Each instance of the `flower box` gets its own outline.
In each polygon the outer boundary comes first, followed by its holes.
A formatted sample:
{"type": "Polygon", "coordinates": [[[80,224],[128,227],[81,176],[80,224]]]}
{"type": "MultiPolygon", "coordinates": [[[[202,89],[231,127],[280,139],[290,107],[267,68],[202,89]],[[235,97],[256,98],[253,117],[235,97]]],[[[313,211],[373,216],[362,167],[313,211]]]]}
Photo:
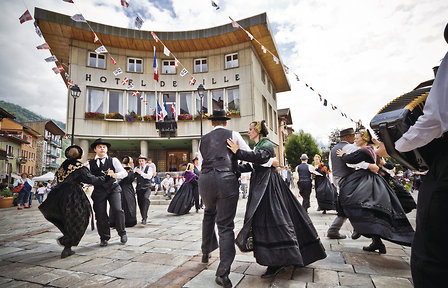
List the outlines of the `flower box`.
{"type": "Polygon", "coordinates": [[[106,119],[119,119],[123,120],[124,118],[124,116],[119,113],[110,113],[106,114],[106,119]]]}
{"type": "Polygon", "coordinates": [[[143,117],[139,114],[134,113],[136,112],[132,112],[130,113],[125,115],[125,120],[128,122],[142,121],[143,117]]]}
{"type": "MultiPolygon", "coordinates": [[[[205,113],[202,115],[202,119],[208,119],[211,115],[207,113],[205,113]]],[[[194,117],[195,120],[199,120],[200,118],[200,114],[196,114],[194,117]]]]}
{"type": "Polygon", "coordinates": [[[226,116],[229,117],[240,117],[240,111],[238,110],[230,110],[226,112],[226,116]]]}
{"type": "Polygon", "coordinates": [[[145,115],[144,117],[143,115],[143,120],[146,121],[155,121],[156,119],[156,115],[145,115]]]}
{"type": "Polygon", "coordinates": [[[102,120],[106,117],[105,116],[103,113],[97,112],[85,112],[85,119],[93,119],[102,120]]]}
{"type": "Polygon", "coordinates": [[[179,119],[177,120],[191,120],[193,119],[193,115],[191,114],[179,114],[177,118],[179,119]]]}

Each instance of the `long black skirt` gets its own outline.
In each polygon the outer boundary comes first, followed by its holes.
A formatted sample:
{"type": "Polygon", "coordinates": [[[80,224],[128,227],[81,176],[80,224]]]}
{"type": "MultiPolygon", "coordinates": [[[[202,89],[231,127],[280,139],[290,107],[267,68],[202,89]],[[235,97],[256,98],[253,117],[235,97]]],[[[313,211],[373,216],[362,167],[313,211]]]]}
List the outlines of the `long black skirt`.
{"type": "MultiPolygon", "coordinates": [[[[252,219],[248,219],[243,228],[237,236],[237,245],[241,248],[241,244],[248,241],[252,236],[254,257],[257,263],[267,266],[274,266],[293,265],[304,266],[326,257],[325,250],[311,221],[305,210],[287,186],[275,169],[270,169],[264,173],[253,173],[251,177],[251,182],[256,184],[251,186],[250,194],[263,192],[257,189],[265,189],[264,193],[257,207],[252,207],[252,203],[248,203],[248,210],[256,209],[252,219]],[[267,183],[260,179],[256,178],[270,177],[267,183]],[[249,224],[251,229],[247,229],[249,224]]],[[[248,201],[257,201],[253,195],[248,201]]]]}
{"type": "Polygon", "coordinates": [[[340,183],[340,202],[345,214],[349,219],[355,230],[366,237],[378,236],[381,238],[401,245],[410,246],[412,242],[414,234],[414,230],[409,222],[403,209],[395,193],[383,177],[366,170],[358,170],[343,179],[340,183]]]}
{"type": "MultiPolygon", "coordinates": [[[[125,216],[125,227],[132,227],[137,224],[136,207],[136,200],[135,191],[133,187],[132,183],[120,183],[121,191],[122,208],[124,212],[125,216]]],[[[109,219],[110,227],[115,227],[115,216],[110,208],[109,215],[109,219]]]]}
{"type": "Polygon", "coordinates": [[[318,210],[336,210],[337,193],[330,182],[326,177],[319,177],[319,180],[316,176],[316,190],[315,188],[317,203],[318,201],[318,210]]]}
{"type": "Polygon", "coordinates": [[[197,185],[196,188],[190,181],[189,183],[182,185],[173,198],[170,203],[168,207],[167,211],[174,214],[181,215],[189,213],[189,212],[191,208],[194,204],[194,193],[193,189],[197,189],[197,185]]]}

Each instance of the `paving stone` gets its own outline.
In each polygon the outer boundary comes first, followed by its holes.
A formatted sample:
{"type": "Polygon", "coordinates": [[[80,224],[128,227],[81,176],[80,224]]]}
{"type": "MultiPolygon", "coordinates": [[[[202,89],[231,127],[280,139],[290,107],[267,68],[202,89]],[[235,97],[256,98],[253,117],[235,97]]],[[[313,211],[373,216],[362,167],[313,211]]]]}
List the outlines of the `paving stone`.
{"type": "Polygon", "coordinates": [[[346,262],[354,265],[367,266],[379,274],[387,276],[401,277],[406,278],[411,278],[411,274],[409,264],[400,257],[384,255],[380,255],[371,253],[357,254],[348,253],[344,253],[346,260],[346,262]]]}
{"type": "Polygon", "coordinates": [[[336,271],[319,269],[314,269],[314,280],[313,282],[317,283],[338,284],[339,282],[338,274],[336,271]]]}
{"type": "Polygon", "coordinates": [[[248,275],[258,276],[259,277],[266,271],[267,267],[265,266],[263,266],[257,263],[251,263],[249,267],[246,271],[245,274],[248,275]]]}
{"type": "Polygon", "coordinates": [[[39,284],[20,281],[14,280],[7,283],[3,284],[0,285],[0,288],[32,288],[45,287],[39,284]]]}
{"type": "Polygon", "coordinates": [[[257,262],[252,254],[253,253],[246,253],[244,254],[238,254],[235,256],[235,260],[237,261],[246,262],[250,262],[252,263],[257,262]]]}
{"type": "Polygon", "coordinates": [[[103,286],[103,288],[131,288],[140,287],[138,288],[148,287],[149,285],[146,280],[142,279],[134,279],[130,280],[124,279],[119,279],[112,281],[103,286]]]}
{"type": "Polygon", "coordinates": [[[191,258],[192,257],[185,256],[181,256],[168,254],[156,253],[145,253],[142,255],[138,256],[133,259],[133,261],[138,262],[149,263],[165,265],[172,266],[180,266],[191,258]]]}
{"type": "Polygon", "coordinates": [[[113,260],[105,258],[96,258],[91,260],[70,268],[70,270],[88,273],[99,274],[106,274],[106,273],[117,269],[120,267],[129,263],[129,261],[119,260],[121,261],[115,260],[113,260]]]}
{"type": "Polygon", "coordinates": [[[339,282],[342,286],[353,287],[374,288],[375,288],[373,284],[372,279],[367,275],[343,272],[338,272],[339,278],[339,282]]]}
{"type": "Polygon", "coordinates": [[[346,272],[354,272],[353,269],[352,265],[348,264],[331,263],[319,262],[320,261],[307,265],[307,267],[312,268],[322,269],[327,270],[332,270],[346,272]]]}
{"type": "MultiPolygon", "coordinates": [[[[202,272],[185,284],[182,286],[185,288],[214,288],[222,287],[215,283],[215,277],[216,279],[215,271],[207,270],[203,270],[202,272]]],[[[243,274],[231,273],[229,275],[229,279],[230,279],[234,287],[245,287],[238,284],[244,276],[243,274]]],[[[258,286],[250,286],[253,287],[260,287],[258,286]]]]}
{"type": "Polygon", "coordinates": [[[304,267],[296,267],[293,273],[292,278],[294,280],[300,282],[313,282],[313,277],[314,271],[312,268],[304,267]]]}
{"type": "Polygon", "coordinates": [[[133,237],[128,235],[128,240],[126,244],[128,246],[141,246],[150,242],[154,241],[154,239],[152,238],[139,238],[133,237]]]}
{"type": "Polygon", "coordinates": [[[41,263],[40,265],[48,267],[63,269],[68,269],[75,266],[79,265],[83,263],[91,260],[93,258],[86,256],[81,256],[76,254],[71,256],[67,258],[61,259],[59,253],[56,257],[55,255],[54,258],[44,263],[41,263]]]}
{"type": "Polygon", "coordinates": [[[414,287],[413,285],[408,279],[404,278],[391,277],[380,275],[372,275],[371,277],[374,284],[376,288],[391,288],[389,287],[398,288],[410,288],[414,287]]]}
{"type": "Polygon", "coordinates": [[[188,245],[192,243],[181,241],[162,240],[155,240],[150,243],[151,245],[151,247],[162,248],[179,249],[183,249],[188,245]]]}
{"type": "MultiPolygon", "coordinates": [[[[293,280],[278,279],[276,278],[271,284],[269,287],[270,288],[305,288],[307,287],[307,283],[305,282],[293,280]]],[[[240,287],[239,285],[238,288],[240,287]]]]}
{"type": "Polygon", "coordinates": [[[14,279],[4,277],[0,277],[0,285],[3,285],[1,284],[7,283],[13,280],[14,279]]]}
{"type": "Polygon", "coordinates": [[[103,275],[95,275],[79,282],[73,284],[67,287],[80,288],[95,288],[103,286],[108,283],[117,279],[115,278],[103,275]]]}
{"type": "Polygon", "coordinates": [[[92,274],[80,272],[73,271],[69,271],[71,272],[66,274],[68,275],[61,277],[48,283],[49,285],[59,287],[68,287],[82,281],[87,279],[93,276],[92,274]]]}
{"type": "Polygon", "coordinates": [[[2,255],[9,254],[15,252],[21,251],[25,250],[20,248],[14,247],[0,246],[0,259],[2,255]]]}
{"type": "Polygon", "coordinates": [[[0,276],[1,276],[18,280],[27,280],[32,278],[32,277],[40,275],[44,273],[52,271],[54,269],[39,266],[35,266],[21,263],[13,263],[9,265],[0,266],[0,276]],[[26,271],[26,273],[16,273],[19,271],[26,271]]]}
{"type": "Polygon", "coordinates": [[[148,283],[152,283],[158,280],[177,267],[175,266],[171,266],[139,262],[132,262],[125,265],[115,270],[108,272],[106,275],[118,278],[129,279],[145,279],[148,283]]]}

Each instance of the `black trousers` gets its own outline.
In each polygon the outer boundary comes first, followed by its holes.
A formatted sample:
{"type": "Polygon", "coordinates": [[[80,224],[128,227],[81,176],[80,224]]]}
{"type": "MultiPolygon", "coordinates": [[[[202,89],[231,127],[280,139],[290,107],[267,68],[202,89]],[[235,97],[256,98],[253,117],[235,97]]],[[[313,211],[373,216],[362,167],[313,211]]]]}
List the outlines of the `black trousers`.
{"type": "Polygon", "coordinates": [[[302,195],[303,201],[302,206],[306,209],[308,209],[310,206],[310,197],[312,186],[312,185],[311,181],[298,181],[298,186],[300,193],[301,197],[302,195]]]}
{"type": "Polygon", "coordinates": [[[193,193],[194,203],[196,209],[199,210],[201,207],[199,200],[199,191],[198,187],[194,187],[193,189],[193,193]]]}
{"type": "Polygon", "coordinates": [[[109,218],[107,212],[107,201],[109,202],[110,208],[115,216],[115,227],[117,231],[120,236],[126,234],[125,227],[125,216],[124,212],[122,208],[121,195],[120,189],[115,189],[107,190],[100,188],[95,188],[92,194],[93,205],[93,209],[95,213],[96,220],[98,233],[101,240],[107,240],[111,239],[110,232],[109,218]]]}
{"type": "Polygon", "coordinates": [[[136,190],[138,204],[142,219],[147,219],[148,212],[150,205],[150,196],[151,192],[150,188],[146,189],[142,189],[136,190]]]}
{"type": "Polygon", "coordinates": [[[446,150],[436,157],[436,161],[431,167],[427,175],[423,177],[419,192],[417,206],[416,231],[412,245],[411,260],[411,269],[413,281],[416,288],[441,287],[446,283],[446,277],[448,270],[448,251],[447,247],[448,231],[448,214],[446,210],[448,203],[448,153],[446,150]]]}
{"type": "Polygon", "coordinates": [[[202,174],[199,180],[199,192],[205,205],[204,216],[202,226],[202,244],[201,248],[203,253],[209,253],[216,249],[218,245],[214,228],[216,223],[218,229],[220,253],[220,262],[216,274],[218,276],[227,276],[230,272],[230,267],[235,257],[234,230],[234,219],[236,212],[237,204],[239,196],[239,188],[238,179],[234,173],[230,172],[222,172],[212,171],[208,173],[202,174]]]}

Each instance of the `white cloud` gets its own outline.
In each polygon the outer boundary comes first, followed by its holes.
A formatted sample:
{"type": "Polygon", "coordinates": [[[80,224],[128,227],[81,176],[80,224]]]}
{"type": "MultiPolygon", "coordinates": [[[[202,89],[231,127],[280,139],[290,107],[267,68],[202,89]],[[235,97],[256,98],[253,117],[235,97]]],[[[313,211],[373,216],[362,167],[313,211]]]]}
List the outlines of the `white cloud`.
{"type": "MultiPolygon", "coordinates": [[[[354,0],[326,1],[241,1],[233,0],[217,2],[221,9],[215,10],[208,0],[178,0],[166,1],[132,0],[128,9],[121,8],[120,1],[98,0],[75,0],[76,6],[59,0],[25,1],[33,15],[35,4],[41,8],[69,15],[78,14],[77,5],[88,20],[109,25],[132,28],[136,11],[145,19],[142,30],[165,31],[178,31],[202,29],[229,23],[228,15],[236,20],[267,12],[283,62],[303,80],[348,115],[362,120],[365,126],[380,108],[394,98],[413,89],[418,83],[432,78],[432,67],[439,64],[448,47],[442,36],[446,21],[447,2],[443,0],[399,0],[395,1],[377,0],[358,1],[354,0]]],[[[4,14],[9,16],[0,19],[0,42],[4,50],[0,58],[3,69],[0,85],[0,98],[21,105],[47,117],[65,121],[66,115],[66,88],[60,77],[51,71],[51,64],[42,61],[48,55],[47,51],[36,50],[35,46],[42,44],[43,40],[36,35],[31,21],[20,25],[18,18],[25,10],[24,2],[8,0],[3,3],[4,14]]],[[[317,95],[305,87],[303,82],[297,82],[294,75],[290,73],[291,92],[278,94],[278,108],[291,107],[295,130],[303,129],[322,142],[327,142],[327,135],[335,128],[342,128],[352,125],[340,113],[322,105],[317,95]]]]}

